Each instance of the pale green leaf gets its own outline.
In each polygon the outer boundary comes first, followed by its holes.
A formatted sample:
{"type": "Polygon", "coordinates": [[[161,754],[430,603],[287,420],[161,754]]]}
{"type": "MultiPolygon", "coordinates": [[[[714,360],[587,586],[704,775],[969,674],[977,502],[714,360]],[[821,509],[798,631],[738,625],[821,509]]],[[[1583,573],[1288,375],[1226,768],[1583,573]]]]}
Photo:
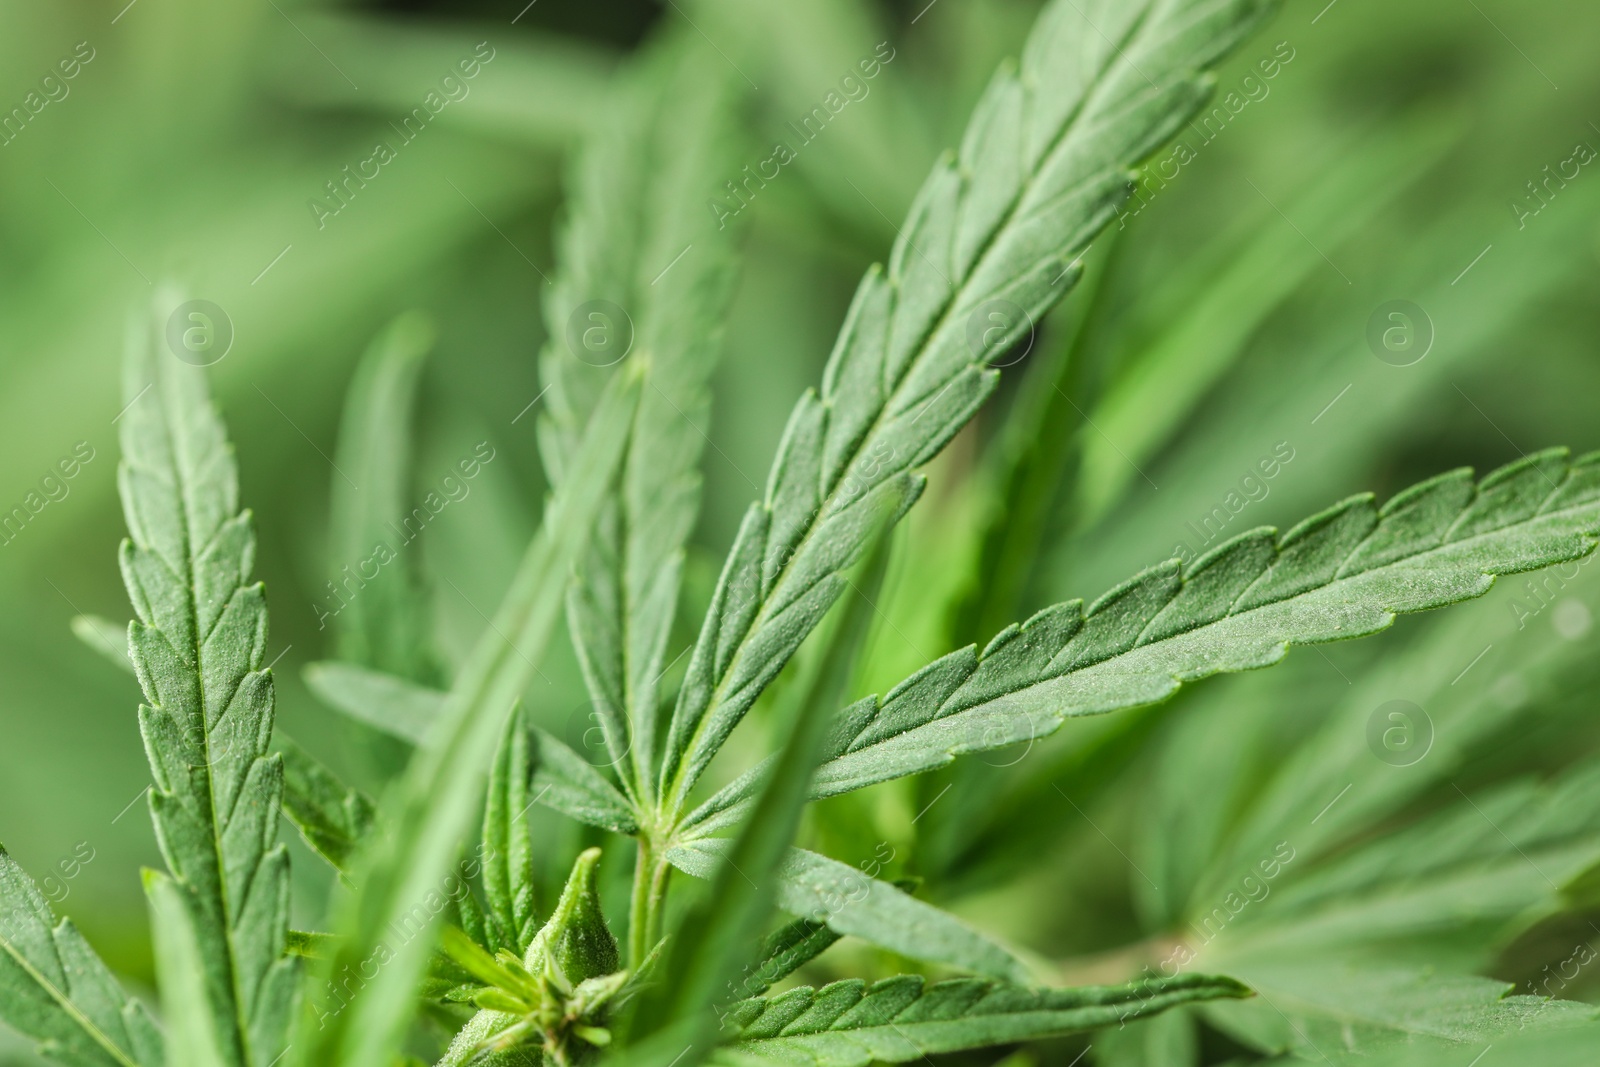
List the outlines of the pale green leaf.
{"type": "MultiPolygon", "coordinates": [[[[1030,978],[1027,968],[1011,953],[955,917],[849,865],[806,850],[792,848],[778,872],[778,905],[793,915],[824,923],[839,935],[849,934],[911,958],[947,964],[974,973],[1025,984],[1030,978]]],[[[704,878],[715,872],[718,858],[726,851],[726,839],[704,839],[669,851],[668,858],[683,871],[704,878]]]]}
{"type": "Polygon", "coordinates": [[[262,585],[247,584],[256,548],[249,514],[241,512],[232,448],[209,399],[202,372],[167,353],[154,324],[136,329],[127,363],[119,486],[130,536],[120,547],[121,570],[137,617],[128,630],[131,655],[147,704],[139,710],[140,728],[156,782],[149,801],[163,855],[174,876],[165,902],[180,901],[205,974],[188,1011],[209,1016],[224,1063],[241,1067],[266,1067],[282,1052],[296,969],[284,953],[289,891],[287,852],[275,842],[283,773],[281,760],[268,754],[274,714],[273,681],[265,665],[267,615],[262,585]]]}
{"type": "Polygon", "coordinates": [[[534,745],[532,789],[536,800],[581,822],[619,833],[634,834],[639,828],[637,816],[628,798],[590,763],[564,743],[536,727],[533,732],[534,745]]]}
{"type": "Polygon", "coordinates": [[[552,483],[560,485],[611,363],[624,359],[645,369],[645,383],[617,490],[607,502],[569,600],[570,629],[614,765],[630,794],[652,795],[660,678],[677,606],[684,547],[698,513],[701,480],[698,468],[710,415],[709,378],[717,357],[721,314],[732,279],[731,230],[720,224],[703,202],[736,169],[729,130],[734,102],[733,75],[695,34],[680,25],[653,44],[623,79],[612,118],[594,125],[569,179],[570,213],[558,247],[561,270],[544,304],[549,339],[540,355],[540,372],[548,388],[538,426],[541,455],[552,483]]]}
{"type": "Polygon", "coordinates": [[[1200,250],[1195,257],[1209,274],[1190,306],[1159,309],[1165,313],[1158,332],[1140,345],[1131,370],[1120,376],[1092,413],[1096,433],[1085,436],[1081,490],[1075,522],[1087,528],[1100,518],[1223,375],[1267,316],[1316,271],[1329,271],[1323,250],[1335,255],[1340,246],[1415,184],[1459,137],[1460,125],[1429,111],[1375,131],[1364,131],[1355,143],[1343,147],[1334,163],[1277,211],[1254,192],[1264,221],[1242,240],[1229,236],[1216,251],[1200,250]]]}
{"type": "Polygon", "coordinates": [[[902,511],[916,500],[923,481],[913,472],[939,452],[994,388],[998,374],[985,361],[1023,335],[1077,278],[1075,262],[1129,194],[1129,167],[1145,159],[1199,107],[1210,87],[1204,71],[1254,28],[1273,5],[1253,0],[1057,1],[1042,13],[1018,67],[1003,66],[977,107],[959,154],[939,161],[918,196],[884,271],[874,267],[861,282],[818,392],[802,397],[789,422],[762,501],[752,506],[731,550],[674,710],[662,771],[662,793],[680,804],[724,740],[842,589],[839,573],[859,554],[866,533],[862,514],[886,503],[902,511]],[[993,311],[1007,327],[995,335],[993,311]]]}
{"type": "Polygon", "coordinates": [[[1259,994],[1256,1000],[1223,1008],[1207,1006],[1203,1013],[1215,1025],[1263,1051],[1292,1050],[1319,1061],[1333,1051],[1348,1048],[1372,1051],[1418,1038],[1481,1043],[1510,1032],[1580,1025],[1596,1013],[1590,1005],[1526,995],[1511,996],[1512,985],[1475,976],[1437,972],[1436,968],[1334,954],[1302,955],[1296,959],[1259,960],[1231,970],[1259,994]]]}
{"type": "Polygon", "coordinates": [[[1030,988],[980,979],[958,979],[927,985],[921,976],[897,976],[869,985],[854,978],[816,989],[803,987],[775,996],[742,1002],[729,1011],[727,1046],[717,1057],[720,1064],[791,1064],[797,1067],[865,1067],[872,1062],[903,1063],[938,1054],[1073,1034],[1148,1016],[1182,1004],[1249,995],[1245,987],[1226,978],[1189,975],[1160,978],[1120,986],[1055,989],[1030,988]]]}
{"type": "MultiPolygon", "coordinates": [[[[1469,1052],[1467,1067],[1471,1067],[1470,1056],[1482,1056],[1481,1067],[1519,1067],[1525,1065],[1540,1067],[1591,1067],[1600,1044],[1600,1024],[1593,1021],[1552,1031],[1495,1035],[1492,1039],[1464,1047],[1457,1042],[1426,1042],[1376,1053],[1361,1051],[1341,1055],[1333,1049],[1329,1049],[1332,1059],[1326,1062],[1345,1067],[1463,1067],[1463,1051],[1469,1052]]],[[[1271,1060],[1272,1067],[1284,1067],[1305,1063],[1303,1058],[1271,1060]]]]}
{"type": "Polygon", "coordinates": [[[133,664],[128,651],[127,628],[101,616],[91,615],[73,616],[70,626],[75,636],[86,645],[100,654],[113,664],[129,673],[134,674],[133,664]]]}
{"type": "MultiPolygon", "coordinates": [[[[1512,612],[1477,610],[1443,618],[1417,641],[1374,664],[1336,704],[1323,724],[1279,761],[1228,835],[1206,841],[1205,862],[1181,879],[1150,874],[1159,884],[1173,886],[1175,909],[1190,897],[1215,898],[1238,872],[1272,851],[1274,844],[1289,837],[1302,858],[1313,861],[1374,826],[1406,818],[1406,809],[1431,790],[1442,789],[1459,804],[1462,798],[1448,784],[1475,762],[1476,754],[1498,731],[1515,729],[1526,709],[1571,683],[1565,680],[1593,657],[1585,643],[1551,639],[1545,629],[1521,628],[1512,612]],[[1372,720],[1396,696],[1420,706],[1424,717],[1406,727],[1421,756],[1402,768],[1374,757],[1367,734],[1372,720]],[[1529,702],[1506,699],[1506,689],[1489,681],[1514,673],[1529,702]]],[[[1245,738],[1251,731],[1250,720],[1269,722],[1279,713],[1281,697],[1267,694],[1254,700],[1241,696],[1223,720],[1209,708],[1193,709],[1215,734],[1245,738]]],[[[1181,796],[1160,796],[1161,805],[1170,809],[1185,805],[1181,796]]],[[[1559,568],[1531,580],[1540,582],[1561,581],[1559,568]]],[[[1171,775],[1162,778],[1182,793],[1182,783],[1171,775]]],[[[1152,817],[1173,826],[1159,813],[1152,817]]]]}
{"type": "Polygon", "coordinates": [[[456,682],[443,715],[385,801],[389,833],[379,838],[358,862],[357,889],[341,909],[338,930],[346,935],[323,973],[337,975],[342,967],[369,967],[375,953],[388,953],[376,976],[336,1011],[325,1000],[316,1007],[325,1023],[293,1047],[299,1062],[316,1067],[360,1067],[387,1062],[398,1046],[412,1015],[411,1000],[429,959],[431,931],[443,912],[430,906],[455,873],[449,869],[471,824],[487,768],[507,718],[529,683],[556,624],[571,565],[588,538],[604,492],[619,463],[638,398],[638,375],[625,371],[616,376],[598,406],[568,481],[556,493],[500,608],[456,682]]]}
{"type": "Polygon", "coordinates": [[[304,668],[303,677],[308,688],[328,705],[376,729],[416,745],[423,744],[442,715],[448,693],[416,684],[403,677],[345,662],[322,661],[309,664],[304,668]]]}
{"type": "Polygon", "coordinates": [[[1116,1028],[1105,1028],[1095,1035],[1093,1045],[1094,1063],[1099,1067],[1200,1067],[1199,1034],[1192,1013],[1183,1009],[1175,1009],[1116,1028]]]}
{"type": "Polygon", "coordinates": [[[339,658],[424,683],[436,682],[439,675],[430,653],[428,605],[416,575],[416,561],[405,547],[415,535],[406,525],[411,515],[411,419],[421,368],[434,342],[434,326],[425,316],[414,312],[398,317],[375,339],[359,363],[347,393],[335,456],[336,474],[332,481],[329,581],[318,598],[319,629],[333,618],[334,646],[339,658]]]}
{"type": "Polygon", "coordinates": [[[159,872],[145,871],[145,885],[151,908],[154,946],[164,1014],[170,1021],[167,1064],[171,1067],[224,1067],[231,1062],[224,1050],[227,1036],[214,1016],[198,1008],[206,1003],[209,978],[203,937],[192,921],[192,910],[175,880],[159,872]]]}
{"type": "Polygon", "coordinates": [[[142,1005],[124,992],[69,919],[56,920],[36,884],[0,846],[0,1020],[35,1042],[50,1058],[72,1067],[161,1067],[164,1061],[161,1037],[142,1005]]]}

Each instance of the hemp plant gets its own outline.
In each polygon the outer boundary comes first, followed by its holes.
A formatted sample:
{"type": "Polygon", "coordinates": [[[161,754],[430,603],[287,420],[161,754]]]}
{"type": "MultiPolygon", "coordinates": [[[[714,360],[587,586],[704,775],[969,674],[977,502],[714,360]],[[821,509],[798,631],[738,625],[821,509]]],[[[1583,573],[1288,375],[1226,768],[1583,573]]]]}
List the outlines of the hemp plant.
{"type": "MultiPolygon", "coordinates": [[[[979,102],[958,150],[933,165],[887,259],[862,277],[819,386],[795,403],[761,496],[746,511],[680,671],[669,655],[701,493],[702,432],[738,233],[698,205],[729,171],[739,92],[684,30],[665,33],[622,77],[607,120],[578,152],[546,315],[538,447],[552,489],[540,526],[495,615],[450,684],[427,649],[423,587],[406,560],[335,623],[340,660],[313,666],[307,681],[327,702],[410,745],[409,759],[377,801],[350,787],[275,729],[265,591],[250,579],[256,540],[224,432],[199,371],[162,354],[154,326],[136,329],[127,363],[120,488],[129,532],[119,557],[134,613],[123,653],[144,694],[138,714],[153,779],[148,801],[167,871],[146,873],[160,984],[160,1027],[11,858],[0,852],[0,1016],[60,1063],[101,1067],[367,1067],[391,1064],[789,1064],[859,1067],[1092,1035],[1100,1063],[1199,1062],[1184,1028],[1204,1017],[1262,1055],[1311,1048],[1340,1026],[1350,1050],[1523,1031],[1538,1062],[1576,1062],[1597,1040],[1581,1006],[1499,992],[1470,975],[1420,985],[1396,964],[1351,975],[1352,958],[1329,953],[1325,972],[1279,981],[1260,957],[1179,943],[1162,968],[1113,984],[1059,984],[1062,973],[921,897],[924,887],[795,846],[807,806],[1072,729],[1085,717],[1149,707],[1207,676],[1276,665],[1291,648],[1376,634],[1405,614],[1481,597],[1498,577],[1586,558],[1600,533],[1600,456],[1543,450],[1481,478],[1456,469],[1378,502],[1355,495],[1282,532],[1253,528],[1191,560],[1158,563],[1091,601],[1064,601],[923,665],[880,696],[851,692],[897,542],[892,529],[924,495],[927,468],[998,388],[1000,358],[1079,282],[1090,246],[1128,201],[1136,172],[1207,102],[1213,67],[1272,14],[1269,0],[1052,0],[1017,63],[1001,66],[979,102]],[[598,759],[548,731],[533,677],[563,618],[589,694],[598,759]],[[280,809],[337,873],[327,932],[290,930],[290,882],[280,809]],[[791,978],[847,936],[880,950],[902,973],[797,986],[791,978]],[[589,829],[558,898],[549,900],[536,871],[558,848],[533,830],[535,804],[589,829]],[[762,758],[707,774],[753,710],[773,738],[762,758]],[[599,872],[632,865],[626,914],[606,914],[599,872]],[[1403,1002],[1405,1018],[1389,1023],[1371,1000],[1403,1002]],[[1339,999],[1351,983],[1366,990],[1360,1010],[1339,999]]],[[[428,338],[405,319],[375,344],[356,375],[339,449],[368,490],[335,493],[336,541],[359,553],[402,496],[406,420],[428,338]]],[[[1461,837],[1448,815],[1405,831],[1413,852],[1349,853],[1291,891],[1309,919],[1276,928],[1315,964],[1332,918],[1317,903],[1368,887],[1375,865],[1431,876],[1461,837]]],[[[1582,816],[1574,824],[1516,824],[1514,848],[1559,852],[1562,884],[1578,884],[1600,859],[1582,816]]],[[[1272,846],[1270,821],[1231,846],[1258,887],[1313,850],[1272,846]]],[[[1594,774],[1498,802],[1500,812],[1597,809],[1594,774]]],[[[1362,922],[1408,930],[1405,908],[1372,905],[1362,922]]],[[[1189,738],[1226,767],[1227,737],[1189,738]]],[[[1275,803],[1296,811],[1311,801],[1285,780],[1275,803]]],[[[1186,902],[1151,898],[1148,913],[1174,920],[1186,902]]],[[[1228,874],[1189,879],[1233,901],[1228,874]]],[[[1412,908],[1463,908],[1467,888],[1412,908]]]]}

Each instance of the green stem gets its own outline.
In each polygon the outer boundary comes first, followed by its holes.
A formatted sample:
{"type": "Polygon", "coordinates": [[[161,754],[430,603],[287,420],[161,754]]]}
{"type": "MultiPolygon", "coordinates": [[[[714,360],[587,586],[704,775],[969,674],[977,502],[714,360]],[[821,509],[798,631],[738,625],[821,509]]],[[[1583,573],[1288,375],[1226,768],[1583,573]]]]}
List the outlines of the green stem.
{"type": "Polygon", "coordinates": [[[660,937],[662,913],[671,868],[649,838],[641,836],[638,840],[637,858],[633,881],[628,940],[630,969],[637,969],[660,937]]]}

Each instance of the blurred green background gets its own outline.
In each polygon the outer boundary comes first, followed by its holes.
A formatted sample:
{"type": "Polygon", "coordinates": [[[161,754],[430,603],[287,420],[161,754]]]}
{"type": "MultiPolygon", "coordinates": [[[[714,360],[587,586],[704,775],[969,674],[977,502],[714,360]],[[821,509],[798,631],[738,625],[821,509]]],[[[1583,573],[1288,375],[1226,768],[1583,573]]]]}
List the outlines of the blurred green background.
{"type": "MultiPolygon", "coordinates": [[[[136,686],[68,631],[74,614],[128,618],[114,554],[123,529],[115,498],[119,366],[127,324],[169,279],[226,311],[235,340],[211,376],[240,457],[244,498],[258,518],[284,729],[353,779],[373,780],[370,739],[317,703],[298,680],[301,666],[332,654],[314,606],[328,571],[328,502],[339,410],[357,357],[395,315],[419,308],[438,324],[416,418],[415,485],[419,497],[481,440],[499,457],[421,538],[440,650],[453,662],[475,637],[537,520],[544,488],[530,418],[512,422],[540,392],[534,364],[565,160],[585,131],[605,121],[611,73],[662,19],[689,19],[743,84],[743,157],[752,161],[882,41],[895,50],[881,74],[739,218],[743,255],[717,387],[686,617],[693,620],[798,393],[817,380],[859,272],[886,253],[927,165],[958,136],[995,63],[1016,51],[1039,5],[1028,0],[738,2],[718,0],[325,4],[290,1],[100,0],[6,7],[0,18],[0,112],[8,111],[0,167],[0,511],[56,495],[0,544],[0,838],[29,870],[45,871],[86,841],[95,854],[59,905],[120,971],[149,980],[146,912],[134,867],[160,863],[140,796],[149,772],[136,734],[136,686]],[[321,227],[311,205],[483,41],[493,53],[468,88],[321,227]],[[82,441],[94,456],[71,480],[40,485],[82,441]]],[[[1173,551],[1264,455],[1292,453],[1236,526],[1290,523],[1357,490],[1385,493],[1459,463],[1487,468],[1549,444],[1600,447],[1593,338],[1600,332],[1600,169],[1577,161],[1580,146],[1600,146],[1600,8],[1572,2],[1315,0],[1288,7],[1218,75],[1247,102],[1223,124],[1183,134],[1193,157],[1168,162],[1145,205],[1097,243],[1087,283],[1041,329],[1026,364],[1056,359],[1077,336],[1076,407],[1040,415],[1065,444],[1062,483],[1014,580],[1016,618],[1067,596],[1090,596],[1173,551]],[[1393,299],[1420,306],[1434,340],[1422,361],[1403,367],[1379,360],[1366,339],[1375,311],[1393,299]]],[[[952,624],[939,604],[987,507],[983,459],[1004,450],[1006,420],[1032,402],[1020,372],[938,463],[902,555],[933,573],[891,583],[893,628],[878,639],[862,685],[886,685],[959,641],[988,638],[997,620],[952,624]]],[[[1087,854],[1105,874],[1034,878],[1035,900],[1088,902],[1100,917],[1085,930],[1072,907],[1022,908],[1008,937],[1058,956],[1118,943],[1128,872],[1100,837],[1074,822],[1033,857],[1037,870],[1078,870],[1087,854]]],[[[1275,700],[1286,708],[1336,700],[1354,677],[1430,624],[1410,623],[1358,648],[1297,653],[1275,700]]],[[[1538,641],[1593,649],[1586,595],[1574,585],[1578,606],[1532,620],[1538,641]]],[[[540,715],[556,723],[584,698],[564,644],[540,715]]],[[[1523,730],[1525,766],[1555,766],[1593,740],[1568,730],[1554,746],[1523,730]]],[[[1519,579],[1462,612],[1496,625],[1515,618],[1519,579]]],[[[303,923],[314,922],[323,873],[310,861],[297,865],[303,923]]],[[[873,841],[909,800],[862,801],[873,841]]],[[[1261,686],[1254,678],[1216,680],[1202,694],[1261,686]]]]}

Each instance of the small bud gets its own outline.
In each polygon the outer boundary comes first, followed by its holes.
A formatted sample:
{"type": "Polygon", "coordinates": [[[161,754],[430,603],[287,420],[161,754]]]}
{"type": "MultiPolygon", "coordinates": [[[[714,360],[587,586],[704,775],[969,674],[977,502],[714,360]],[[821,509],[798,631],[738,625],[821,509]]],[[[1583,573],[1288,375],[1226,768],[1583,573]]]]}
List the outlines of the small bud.
{"type": "Polygon", "coordinates": [[[539,955],[570,988],[586,980],[616,972],[621,965],[618,944],[605,923],[597,890],[596,875],[601,849],[591,847],[578,857],[557,906],[529,949],[528,964],[534,969],[539,955]]]}

